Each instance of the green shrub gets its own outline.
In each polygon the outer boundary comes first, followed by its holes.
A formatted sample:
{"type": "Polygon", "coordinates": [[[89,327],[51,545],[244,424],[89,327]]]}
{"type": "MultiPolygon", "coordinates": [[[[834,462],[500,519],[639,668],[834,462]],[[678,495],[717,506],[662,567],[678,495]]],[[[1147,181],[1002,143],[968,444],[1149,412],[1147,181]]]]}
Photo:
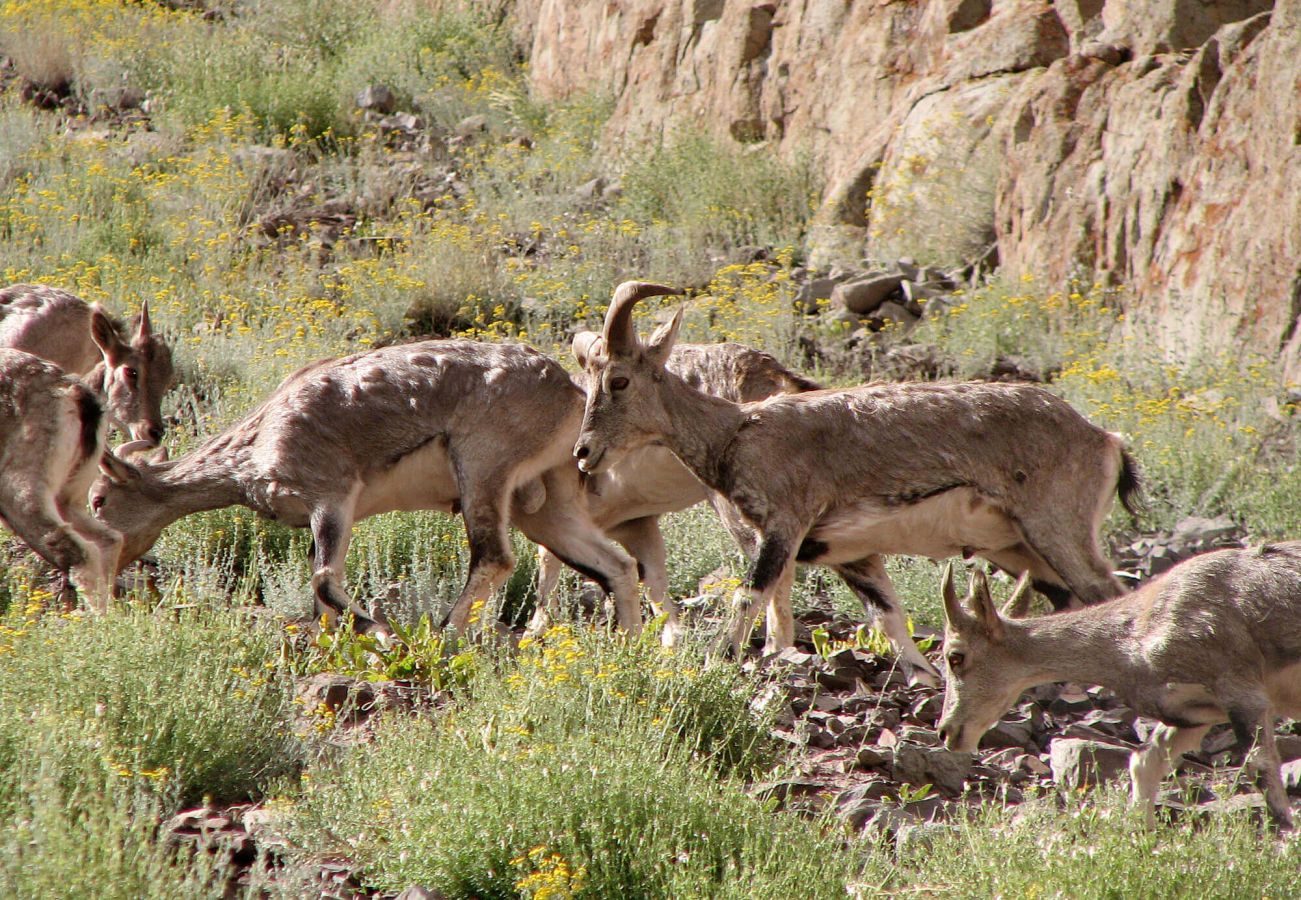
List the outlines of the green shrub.
{"type": "Polygon", "coordinates": [[[424,883],[454,897],[576,896],[729,896],[740,897],[841,896],[861,864],[823,824],[775,813],[744,792],[735,774],[760,768],[768,748],[763,724],[747,707],[754,685],[727,666],[703,669],[650,643],[605,637],[563,626],[522,647],[518,662],[503,661],[497,673],[485,669],[465,700],[432,722],[388,721],[372,743],[312,772],[294,806],[295,832],[305,846],[345,852],[362,864],[367,881],[390,891],[411,883],[424,883]]]}

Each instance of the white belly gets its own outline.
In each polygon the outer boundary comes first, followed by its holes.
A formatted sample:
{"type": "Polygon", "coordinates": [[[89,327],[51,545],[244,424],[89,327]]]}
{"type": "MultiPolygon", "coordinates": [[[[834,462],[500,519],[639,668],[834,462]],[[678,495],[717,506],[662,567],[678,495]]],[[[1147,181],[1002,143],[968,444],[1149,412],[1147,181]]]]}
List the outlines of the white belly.
{"type": "Polygon", "coordinates": [[[362,487],[357,502],[355,519],[391,511],[438,510],[450,512],[454,501],[458,500],[458,491],[444,443],[439,441],[432,442],[404,457],[392,467],[369,477],[362,487]]]}
{"type": "Polygon", "coordinates": [[[1266,687],[1271,703],[1271,708],[1275,715],[1279,715],[1289,718],[1301,718],[1301,663],[1297,663],[1272,673],[1266,677],[1266,687]]]}
{"type": "Polygon", "coordinates": [[[980,496],[974,488],[954,488],[928,499],[904,506],[885,506],[875,503],[863,503],[831,511],[810,530],[809,537],[827,545],[828,549],[814,561],[821,563],[849,562],[870,555],[908,554],[941,559],[962,554],[966,549],[977,553],[1008,548],[1022,542],[1013,520],[996,506],[980,496]]]}
{"type": "Polygon", "coordinates": [[[624,458],[611,470],[598,477],[596,492],[589,494],[588,501],[593,518],[604,528],[645,516],[660,515],[685,509],[707,499],[710,491],[669,451],[661,447],[647,447],[635,451],[624,458]]]}

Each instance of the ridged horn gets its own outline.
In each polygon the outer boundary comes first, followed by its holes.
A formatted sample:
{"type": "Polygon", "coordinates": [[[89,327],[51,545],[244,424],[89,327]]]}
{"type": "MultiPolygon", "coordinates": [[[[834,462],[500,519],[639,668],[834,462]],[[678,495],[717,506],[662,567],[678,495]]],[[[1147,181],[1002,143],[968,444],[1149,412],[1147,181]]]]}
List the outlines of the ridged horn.
{"type": "Polygon", "coordinates": [[[615,291],[605,321],[603,331],[607,353],[611,355],[628,352],[638,344],[632,321],[632,311],[637,302],[648,297],[683,294],[684,290],[655,283],[630,281],[620,284],[615,291]]]}
{"type": "Polygon", "coordinates": [[[155,445],[151,442],[146,440],[134,440],[123,443],[116,448],[111,452],[120,459],[126,460],[129,455],[139,452],[153,449],[155,445]]]}
{"type": "Polygon", "coordinates": [[[583,331],[575,335],[571,344],[571,351],[580,365],[585,366],[590,357],[604,351],[604,340],[601,335],[590,331],[583,331]]]}

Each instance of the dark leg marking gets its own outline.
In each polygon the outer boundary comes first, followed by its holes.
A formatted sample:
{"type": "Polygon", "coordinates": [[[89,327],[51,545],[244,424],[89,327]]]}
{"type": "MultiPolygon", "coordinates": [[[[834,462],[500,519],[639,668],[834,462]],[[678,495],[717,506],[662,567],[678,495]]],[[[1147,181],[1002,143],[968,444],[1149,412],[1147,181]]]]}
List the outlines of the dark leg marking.
{"type": "Polygon", "coordinates": [[[749,579],[749,588],[761,592],[765,590],[780,576],[788,561],[789,551],[784,541],[770,538],[764,538],[760,547],[757,559],[752,567],[749,579]]]}
{"type": "Polygon", "coordinates": [[[341,530],[337,521],[333,516],[323,516],[312,530],[312,541],[311,548],[313,553],[315,567],[320,568],[328,565],[332,554],[339,541],[341,530]]]}
{"type": "Polygon", "coordinates": [[[1245,716],[1239,711],[1230,710],[1228,714],[1233,732],[1240,747],[1244,753],[1250,752],[1255,744],[1259,727],[1258,723],[1251,718],[1245,716]]]}
{"type": "Polygon", "coordinates": [[[98,431],[103,415],[102,405],[98,397],[84,386],[77,389],[77,402],[80,421],[80,443],[82,459],[97,458],[99,449],[98,431]]]}
{"type": "Polygon", "coordinates": [[[859,596],[861,601],[872,606],[881,611],[889,610],[891,606],[886,596],[873,581],[863,576],[851,568],[838,568],[837,571],[841,576],[859,596]]]}
{"type": "Polygon", "coordinates": [[[567,566],[596,583],[607,595],[612,594],[612,587],[608,575],[598,570],[565,557],[549,547],[548,549],[567,566]]]}
{"type": "Polygon", "coordinates": [[[829,551],[829,545],[826,543],[817,539],[806,537],[801,543],[796,558],[798,562],[812,562],[824,556],[829,551]]]}

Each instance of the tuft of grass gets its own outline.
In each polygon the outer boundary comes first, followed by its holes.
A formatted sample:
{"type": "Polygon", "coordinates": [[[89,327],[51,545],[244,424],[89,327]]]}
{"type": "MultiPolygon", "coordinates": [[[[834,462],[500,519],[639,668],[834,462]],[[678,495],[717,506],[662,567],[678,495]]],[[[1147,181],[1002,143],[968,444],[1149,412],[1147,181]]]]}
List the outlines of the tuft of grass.
{"type": "Polygon", "coordinates": [[[991,806],[900,850],[897,869],[887,885],[922,884],[930,897],[997,896],[1105,898],[1130,896],[1167,897],[1196,895],[1205,897],[1288,896],[1295,892],[1295,875],[1301,856],[1296,841],[1276,841],[1247,814],[1221,814],[1204,821],[1176,823],[1149,830],[1143,826],[1140,812],[1126,806],[1121,786],[1068,798],[1065,810],[1051,798],[1036,799],[1012,810],[991,806]]]}
{"type": "Polygon", "coordinates": [[[33,738],[34,755],[16,761],[11,777],[23,786],[3,820],[3,836],[0,840],[0,894],[9,897],[94,897],[106,900],[216,900],[233,895],[227,888],[232,874],[223,861],[206,853],[192,853],[170,841],[158,823],[169,813],[166,803],[154,792],[125,780],[94,756],[68,760],[62,757],[70,749],[55,736],[46,735],[33,738]],[[70,783],[65,774],[68,766],[79,768],[81,775],[70,783]]]}

